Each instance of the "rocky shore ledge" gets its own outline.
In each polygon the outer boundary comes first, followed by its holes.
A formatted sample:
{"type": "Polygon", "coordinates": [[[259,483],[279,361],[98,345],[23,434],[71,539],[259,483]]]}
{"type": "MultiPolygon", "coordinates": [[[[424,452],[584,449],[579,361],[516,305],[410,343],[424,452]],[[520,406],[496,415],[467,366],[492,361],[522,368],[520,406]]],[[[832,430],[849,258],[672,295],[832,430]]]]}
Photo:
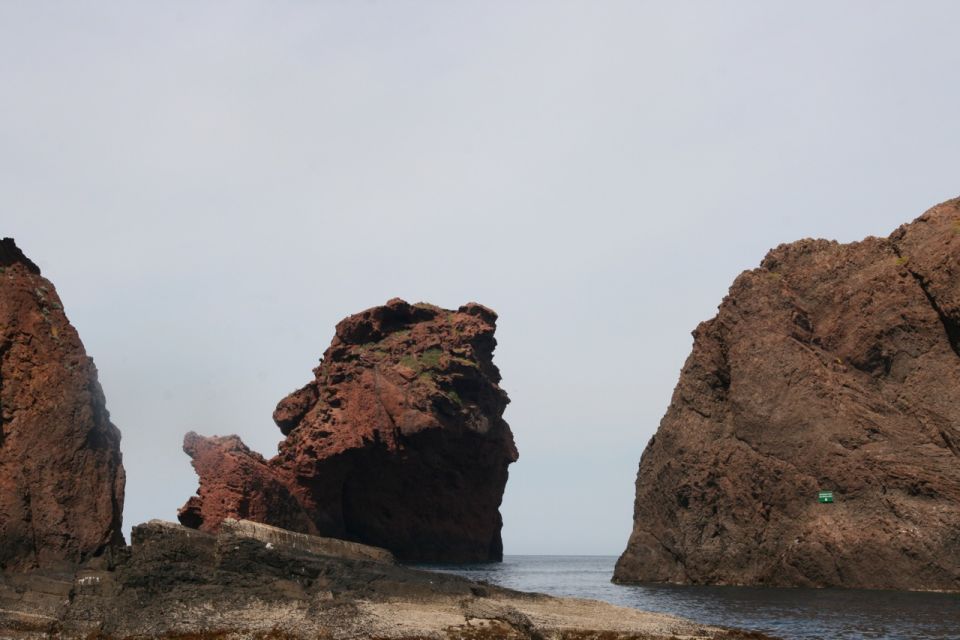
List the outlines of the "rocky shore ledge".
{"type": "Polygon", "coordinates": [[[433,573],[400,566],[387,551],[355,543],[300,534],[251,522],[226,520],[216,535],[157,520],[133,528],[132,545],[95,559],[75,569],[47,569],[26,573],[0,573],[0,638],[22,639],[45,638],[100,640],[119,638],[237,639],[338,638],[586,639],[764,639],[764,635],[704,626],[672,616],[640,612],[595,601],[560,598],[512,591],[446,574],[433,573]]]}

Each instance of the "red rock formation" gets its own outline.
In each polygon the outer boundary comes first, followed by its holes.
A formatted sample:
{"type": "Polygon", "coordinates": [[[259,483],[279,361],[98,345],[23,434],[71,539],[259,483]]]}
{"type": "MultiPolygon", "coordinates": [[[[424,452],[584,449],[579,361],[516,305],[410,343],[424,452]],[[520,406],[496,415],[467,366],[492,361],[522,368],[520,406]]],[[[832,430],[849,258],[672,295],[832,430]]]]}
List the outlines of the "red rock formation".
{"type": "Polygon", "coordinates": [[[110,421],[94,364],[86,354],[75,329],[70,325],[53,285],[40,275],[40,270],[8,238],[0,241],[0,568],[25,569],[79,561],[101,552],[110,545],[122,544],[121,524],[124,478],[117,429],[110,421]]]}
{"type": "Polygon", "coordinates": [[[719,584],[751,584],[911,589],[960,590],[960,200],[939,205],[885,239],[871,238],[847,245],[821,240],[803,240],[771,250],[759,268],[740,274],[714,317],[694,330],[694,345],[659,430],[643,454],[637,479],[634,530],[616,569],[615,580],[719,584]],[[835,503],[818,503],[820,490],[833,490],[835,503]]]}
{"type": "Polygon", "coordinates": [[[201,478],[207,480],[181,510],[180,519],[184,525],[215,533],[225,518],[267,522],[287,530],[316,534],[316,528],[288,487],[293,479],[283,469],[271,467],[261,455],[252,451],[236,436],[204,438],[191,431],[184,439],[184,450],[192,459],[193,466],[201,478]]]}
{"type": "Polygon", "coordinates": [[[184,445],[200,477],[200,490],[179,512],[181,523],[214,532],[225,517],[249,519],[298,531],[344,538],[391,549],[401,560],[462,562],[499,560],[502,556],[500,505],[510,463],[518,459],[511,432],[502,415],[509,399],[498,385],[501,376],[492,359],[496,313],[475,303],[453,311],[396,300],[342,320],[311,382],[279,403],[273,418],[286,437],[277,456],[268,462],[250,451],[236,438],[203,438],[190,433],[184,445]]]}

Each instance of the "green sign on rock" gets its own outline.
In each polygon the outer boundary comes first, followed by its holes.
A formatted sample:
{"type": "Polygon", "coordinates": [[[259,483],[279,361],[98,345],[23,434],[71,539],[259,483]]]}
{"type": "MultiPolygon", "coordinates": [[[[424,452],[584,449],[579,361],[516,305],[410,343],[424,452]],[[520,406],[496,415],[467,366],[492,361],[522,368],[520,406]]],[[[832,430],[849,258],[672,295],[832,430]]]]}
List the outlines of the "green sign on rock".
{"type": "Polygon", "coordinates": [[[834,503],[833,491],[819,491],[819,503],[834,503]]]}

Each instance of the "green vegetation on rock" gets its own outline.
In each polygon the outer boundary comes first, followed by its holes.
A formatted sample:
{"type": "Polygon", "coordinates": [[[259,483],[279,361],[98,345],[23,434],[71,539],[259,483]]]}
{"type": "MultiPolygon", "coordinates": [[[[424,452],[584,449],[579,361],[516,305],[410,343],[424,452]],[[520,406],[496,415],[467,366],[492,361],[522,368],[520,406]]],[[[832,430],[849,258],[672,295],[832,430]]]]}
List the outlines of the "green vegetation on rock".
{"type": "Polygon", "coordinates": [[[438,348],[431,348],[422,353],[420,357],[420,362],[424,367],[433,368],[437,366],[442,355],[442,350],[438,348]]]}

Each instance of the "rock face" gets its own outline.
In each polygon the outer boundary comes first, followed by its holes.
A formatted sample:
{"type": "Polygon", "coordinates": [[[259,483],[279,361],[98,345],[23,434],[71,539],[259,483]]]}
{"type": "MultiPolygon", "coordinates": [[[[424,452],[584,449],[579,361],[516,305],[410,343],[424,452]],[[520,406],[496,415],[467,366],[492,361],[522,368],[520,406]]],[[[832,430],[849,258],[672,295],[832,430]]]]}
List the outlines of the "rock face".
{"type": "Polygon", "coordinates": [[[738,276],[715,317],[694,330],[694,344],[660,428],[643,453],[637,480],[634,530],[617,566],[614,580],[714,584],[749,584],[960,591],[960,200],[937,206],[887,238],[844,244],[822,240],[804,240],[773,249],[759,266],[738,276]],[[835,503],[818,503],[818,491],[833,490],[835,503]]]}
{"type": "Polygon", "coordinates": [[[248,450],[236,436],[207,438],[188,433],[184,446],[200,478],[200,489],[178,513],[182,524],[210,532],[216,532],[224,518],[248,519],[301,532],[347,539],[387,548],[405,562],[476,562],[502,559],[500,504],[510,463],[518,458],[512,434],[502,415],[509,398],[499,387],[500,374],[492,360],[496,313],[475,303],[454,311],[396,300],[349,317],[337,325],[336,334],[309,383],[280,402],[273,418],[286,437],[277,456],[269,461],[248,450]]]}
{"type": "Polygon", "coordinates": [[[94,364],[86,354],[75,329],[70,325],[53,285],[40,275],[40,269],[22,254],[11,238],[0,241],[0,569],[24,569],[76,562],[101,553],[112,545],[123,544],[121,530],[124,478],[117,429],[110,421],[94,364]]]}

